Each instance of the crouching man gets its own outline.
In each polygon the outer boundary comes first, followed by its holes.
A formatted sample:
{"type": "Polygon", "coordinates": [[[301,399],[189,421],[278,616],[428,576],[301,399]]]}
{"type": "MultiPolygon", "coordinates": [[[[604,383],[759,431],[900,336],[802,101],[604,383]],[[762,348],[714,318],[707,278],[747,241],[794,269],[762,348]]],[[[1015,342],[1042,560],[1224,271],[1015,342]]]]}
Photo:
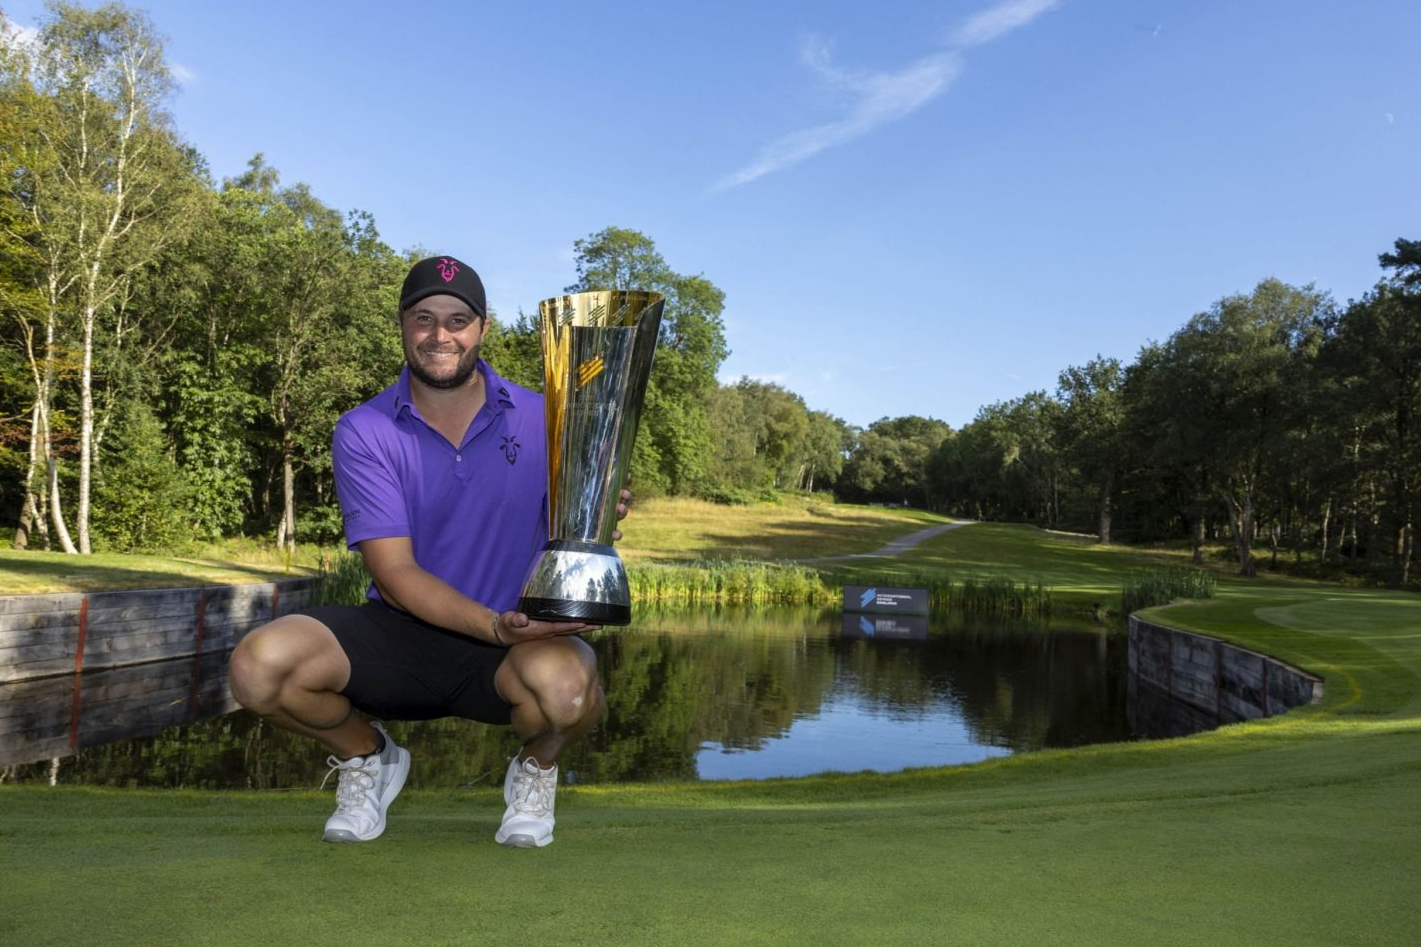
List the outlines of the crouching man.
{"type": "Polygon", "coordinates": [[[542,847],[552,842],[558,757],[595,725],[605,706],[592,649],[577,635],[595,625],[541,622],[515,611],[522,581],[547,538],[546,455],[543,397],[500,378],[478,353],[489,324],[484,288],[475,270],[450,256],[415,263],[402,286],[398,315],[406,366],[393,386],[340,418],[333,437],[334,473],[349,547],[359,550],[373,579],[363,606],[319,606],[279,618],[244,637],[231,657],[231,689],[237,700],[275,725],[323,742],[338,778],[336,810],[325,824],[324,839],[333,842],[372,841],[385,830],[387,811],[405,783],[412,759],[374,719],[418,720],[454,716],[513,727],[525,743],[509,765],[503,786],[507,808],[494,840],[510,847],[542,847]]]}

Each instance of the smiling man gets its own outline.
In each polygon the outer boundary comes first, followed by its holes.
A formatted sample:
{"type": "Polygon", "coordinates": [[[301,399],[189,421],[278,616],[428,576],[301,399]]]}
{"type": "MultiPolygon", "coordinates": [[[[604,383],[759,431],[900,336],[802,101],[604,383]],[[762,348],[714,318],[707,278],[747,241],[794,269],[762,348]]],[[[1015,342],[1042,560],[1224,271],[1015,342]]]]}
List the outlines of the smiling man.
{"type": "Polygon", "coordinates": [[[243,638],[231,659],[231,687],[237,700],[279,727],[316,738],[330,748],[332,770],[339,773],[336,811],[326,822],[324,839],[334,842],[369,841],[384,832],[387,810],[406,780],[412,760],[372,718],[411,720],[455,716],[511,726],[526,741],[504,776],[506,810],[495,841],[514,847],[542,847],[553,840],[557,760],[567,745],[590,731],[605,707],[593,652],[576,634],[596,626],[535,621],[515,610],[522,582],[548,536],[543,398],[499,377],[478,353],[489,326],[484,288],[473,268],[447,255],[414,264],[402,287],[398,318],[407,365],[394,386],[340,418],[333,439],[333,465],[348,545],[362,554],[373,580],[362,606],[321,606],[280,618],[243,638]]]}

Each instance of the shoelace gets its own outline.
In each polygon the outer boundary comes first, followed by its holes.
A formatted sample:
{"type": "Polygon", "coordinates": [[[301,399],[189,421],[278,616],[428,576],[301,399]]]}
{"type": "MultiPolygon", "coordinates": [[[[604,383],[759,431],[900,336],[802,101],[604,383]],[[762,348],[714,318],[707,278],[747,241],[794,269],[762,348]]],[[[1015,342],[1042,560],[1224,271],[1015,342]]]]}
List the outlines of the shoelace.
{"type": "Polygon", "coordinates": [[[319,787],[323,789],[331,774],[339,771],[337,790],[337,808],[344,811],[365,805],[368,791],[374,788],[376,782],[373,763],[368,759],[362,760],[359,766],[348,765],[353,761],[343,761],[332,755],[327,760],[331,767],[319,787]]]}
{"type": "Polygon", "coordinates": [[[512,805],[516,810],[538,816],[545,816],[551,812],[556,787],[554,775],[532,774],[520,767],[516,772],[514,781],[512,805]]]}

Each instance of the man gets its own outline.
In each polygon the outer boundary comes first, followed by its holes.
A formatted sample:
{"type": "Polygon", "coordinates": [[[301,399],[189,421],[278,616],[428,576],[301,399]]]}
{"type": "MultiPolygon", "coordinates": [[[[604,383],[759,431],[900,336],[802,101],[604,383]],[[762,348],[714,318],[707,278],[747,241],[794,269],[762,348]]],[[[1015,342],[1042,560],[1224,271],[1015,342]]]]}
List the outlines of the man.
{"type": "Polygon", "coordinates": [[[506,810],[495,841],[514,847],[542,847],[552,842],[558,757],[568,745],[590,731],[605,707],[592,649],[576,635],[596,625],[534,621],[515,610],[522,581],[547,538],[546,454],[543,397],[502,379],[478,355],[489,326],[484,288],[475,270],[453,257],[435,257],[415,263],[402,286],[398,317],[407,365],[394,386],[340,418],[333,439],[333,464],[348,546],[359,549],[373,580],[364,606],[322,606],[282,617],[247,635],[231,655],[231,689],[238,701],[280,727],[316,738],[332,749],[331,764],[339,774],[336,810],[325,825],[324,839],[333,842],[369,841],[383,833],[388,808],[406,781],[411,759],[371,717],[408,720],[455,716],[511,726],[526,741],[507,769],[504,786],[506,810]]]}

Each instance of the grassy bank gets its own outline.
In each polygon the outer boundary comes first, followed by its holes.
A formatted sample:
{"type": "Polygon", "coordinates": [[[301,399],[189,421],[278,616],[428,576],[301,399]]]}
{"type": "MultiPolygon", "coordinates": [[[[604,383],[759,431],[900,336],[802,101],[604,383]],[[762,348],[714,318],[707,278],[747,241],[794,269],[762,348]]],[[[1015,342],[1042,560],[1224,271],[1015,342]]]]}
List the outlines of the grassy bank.
{"type": "MultiPolygon", "coordinates": [[[[502,804],[491,791],[409,793],[399,800],[385,838],[365,846],[335,847],[317,841],[330,793],[195,793],[0,786],[0,873],[8,898],[0,933],[15,944],[347,943],[366,919],[385,944],[434,945],[533,940],[575,944],[1198,944],[1202,942],[1303,945],[1413,944],[1421,915],[1414,889],[1421,872],[1421,599],[1414,595],[1274,579],[1238,580],[1220,569],[1213,599],[1153,608],[1157,620],[1240,641],[1325,676],[1326,701],[1284,716],[1182,739],[1029,754],[966,767],[747,783],[562,788],[556,845],[534,853],[503,850],[490,841],[502,804]]],[[[959,580],[1004,576],[1048,583],[1057,599],[1079,603],[1112,600],[1130,572],[1182,563],[1181,556],[1096,546],[1087,539],[1007,526],[978,525],[942,534],[897,561],[854,560],[842,572],[873,583],[932,571],[959,580]]]]}
{"type": "Polygon", "coordinates": [[[629,564],[644,561],[677,562],[695,559],[784,560],[870,552],[901,536],[949,520],[923,511],[831,504],[819,498],[786,495],[780,502],[729,507],[683,498],[660,498],[637,502],[623,526],[627,537],[618,547],[629,564]]]}
{"type": "Polygon", "coordinates": [[[106,553],[79,556],[59,552],[0,550],[0,595],[77,591],[103,591],[152,588],[172,588],[271,581],[314,573],[320,550],[304,546],[288,568],[285,558],[273,548],[245,542],[197,550],[190,556],[106,553]]]}

